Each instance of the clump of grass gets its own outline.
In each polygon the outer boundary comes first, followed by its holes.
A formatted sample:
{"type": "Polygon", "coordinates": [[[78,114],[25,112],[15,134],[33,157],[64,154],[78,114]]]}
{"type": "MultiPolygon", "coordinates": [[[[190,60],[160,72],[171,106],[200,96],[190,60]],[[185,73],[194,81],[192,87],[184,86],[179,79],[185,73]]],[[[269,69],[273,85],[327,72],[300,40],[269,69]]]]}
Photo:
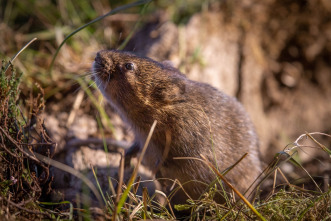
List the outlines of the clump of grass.
{"type": "Polygon", "coordinates": [[[287,190],[283,188],[272,195],[268,200],[259,202],[259,204],[257,207],[264,215],[269,220],[329,220],[331,217],[331,187],[327,192],[321,193],[305,190],[300,190],[295,188],[291,188],[287,190]]]}
{"type": "MultiPolygon", "coordinates": [[[[295,158],[298,151],[303,151],[304,148],[317,148],[330,157],[331,153],[330,149],[318,141],[312,136],[317,135],[321,135],[327,137],[331,137],[330,135],[316,132],[314,133],[307,133],[302,135],[292,144],[287,146],[284,151],[276,155],[274,161],[269,166],[269,174],[274,173],[274,182],[272,190],[267,198],[259,201],[257,208],[270,220],[329,220],[331,217],[331,193],[330,180],[329,176],[324,176],[325,183],[317,183],[315,179],[320,177],[315,177],[308,173],[308,172],[295,158]],[[281,169],[281,165],[287,163],[292,163],[295,167],[304,172],[308,178],[303,180],[307,182],[292,184],[285,176],[281,169]],[[276,185],[276,175],[280,173],[285,183],[276,185]],[[306,145],[302,142],[303,138],[310,139],[316,145],[314,146],[306,145]],[[307,181],[313,184],[309,186],[307,181]],[[324,188],[322,188],[323,184],[324,184],[324,188]]],[[[331,162],[325,162],[328,164],[331,162]]]]}
{"type": "Polygon", "coordinates": [[[20,92],[19,87],[20,81],[22,74],[18,74],[10,62],[6,65],[3,60],[0,71],[0,164],[2,165],[0,171],[0,214],[9,219],[16,219],[20,217],[27,217],[27,214],[32,217],[50,217],[49,213],[40,212],[40,208],[36,202],[47,191],[50,180],[49,166],[41,162],[34,156],[33,152],[37,151],[45,155],[50,156],[54,145],[46,133],[39,115],[43,109],[44,105],[41,92],[35,97],[31,96],[29,103],[28,117],[24,117],[23,113],[18,104],[20,92]]]}
{"type": "MultiPolygon", "coordinates": [[[[273,188],[269,188],[270,194],[266,197],[259,197],[259,188],[257,188],[257,193],[251,204],[247,202],[240,195],[240,193],[235,193],[240,197],[234,197],[235,187],[230,187],[234,192],[227,197],[223,197],[227,200],[224,204],[220,204],[214,201],[213,196],[220,193],[216,186],[210,185],[210,189],[197,200],[188,199],[186,204],[180,205],[174,205],[174,212],[171,207],[166,207],[158,204],[152,200],[143,191],[143,196],[136,196],[136,191],[129,192],[129,188],[125,188],[130,200],[129,202],[123,204],[122,210],[118,211],[121,218],[125,217],[131,220],[136,220],[150,218],[162,218],[168,220],[179,218],[185,220],[246,220],[250,219],[255,220],[329,220],[331,217],[331,188],[328,184],[324,189],[314,181],[314,177],[307,172],[298,162],[294,160],[294,155],[298,152],[291,153],[294,149],[298,149],[308,147],[298,142],[304,137],[308,137],[324,152],[330,156],[331,151],[327,147],[320,143],[313,137],[316,133],[308,133],[299,137],[290,148],[286,147],[283,154],[281,153],[276,155],[274,160],[265,171],[260,183],[255,186],[259,187],[270,175],[275,174],[273,178],[274,182],[273,188]],[[280,166],[286,163],[293,163],[299,170],[303,170],[316,186],[306,188],[293,184],[287,179],[280,166]],[[276,173],[280,173],[286,182],[281,184],[276,185],[279,180],[276,181],[276,173]],[[281,160],[282,155],[287,157],[281,160]],[[184,214],[180,211],[186,211],[184,214]]],[[[230,186],[221,174],[202,156],[202,159],[197,159],[209,165],[224,183],[230,186]]],[[[168,202],[168,196],[164,196],[168,202]]],[[[152,199],[156,196],[152,195],[152,199]]],[[[326,134],[321,135],[330,136],[326,134]]]]}

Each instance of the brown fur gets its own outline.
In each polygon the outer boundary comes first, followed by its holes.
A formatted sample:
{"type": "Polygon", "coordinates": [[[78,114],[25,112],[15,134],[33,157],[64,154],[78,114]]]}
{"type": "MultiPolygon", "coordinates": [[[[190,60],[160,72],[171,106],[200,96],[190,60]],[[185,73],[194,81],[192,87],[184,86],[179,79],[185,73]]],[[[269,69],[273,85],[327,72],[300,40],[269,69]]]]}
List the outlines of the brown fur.
{"type": "MultiPolygon", "coordinates": [[[[258,140],[253,126],[248,116],[242,106],[235,98],[228,96],[207,84],[196,82],[188,79],[176,69],[165,63],[157,62],[148,58],[143,58],[127,52],[111,50],[107,50],[98,52],[93,67],[94,79],[103,94],[126,122],[132,127],[136,137],[136,143],[130,152],[135,152],[143,146],[154,119],[158,122],[145,156],[144,163],[152,169],[158,168],[157,177],[161,178],[178,179],[187,193],[194,199],[198,199],[208,186],[216,177],[212,170],[201,162],[193,159],[179,160],[173,157],[191,157],[200,158],[201,153],[218,167],[221,172],[235,163],[247,152],[248,156],[225,176],[239,191],[244,192],[257,177],[261,170],[260,161],[258,155],[258,140]],[[168,147],[168,151],[164,149],[168,147]]],[[[184,203],[187,197],[182,192],[175,195],[172,200],[176,203],[184,203]]],[[[168,192],[172,183],[164,179],[161,183],[168,192]]],[[[222,201],[221,197],[215,197],[222,201]]]]}

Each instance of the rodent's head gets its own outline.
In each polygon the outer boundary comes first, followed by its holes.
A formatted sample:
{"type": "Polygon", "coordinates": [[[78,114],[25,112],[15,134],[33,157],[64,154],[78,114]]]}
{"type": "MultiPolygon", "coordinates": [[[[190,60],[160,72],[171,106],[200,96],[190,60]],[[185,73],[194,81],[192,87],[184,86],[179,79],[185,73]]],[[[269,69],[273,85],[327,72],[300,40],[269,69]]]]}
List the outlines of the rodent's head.
{"type": "Polygon", "coordinates": [[[165,106],[170,106],[184,99],[185,89],[185,79],[187,78],[176,69],[172,67],[167,63],[157,62],[148,58],[138,56],[128,52],[112,50],[104,50],[97,53],[92,69],[93,73],[93,78],[99,88],[104,95],[119,112],[143,112],[149,109],[159,109],[165,106]]]}

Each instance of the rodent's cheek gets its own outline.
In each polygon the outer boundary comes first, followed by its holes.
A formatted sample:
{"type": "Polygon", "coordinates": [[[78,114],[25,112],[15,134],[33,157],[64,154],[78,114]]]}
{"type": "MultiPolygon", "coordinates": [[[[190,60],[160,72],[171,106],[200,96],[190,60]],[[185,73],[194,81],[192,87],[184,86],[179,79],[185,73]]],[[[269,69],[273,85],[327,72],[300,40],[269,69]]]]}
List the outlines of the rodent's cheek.
{"type": "Polygon", "coordinates": [[[108,101],[112,101],[114,96],[114,91],[116,90],[113,85],[109,82],[107,83],[101,79],[97,76],[96,76],[94,81],[95,81],[97,86],[104,97],[106,97],[108,101]]]}
{"type": "Polygon", "coordinates": [[[128,83],[133,87],[138,81],[138,80],[135,73],[130,71],[125,74],[125,75],[128,83]]]}
{"type": "Polygon", "coordinates": [[[95,81],[99,81],[106,80],[108,78],[108,74],[105,72],[104,68],[101,67],[98,63],[94,62],[92,68],[93,76],[92,74],[92,79],[95,81]]]}

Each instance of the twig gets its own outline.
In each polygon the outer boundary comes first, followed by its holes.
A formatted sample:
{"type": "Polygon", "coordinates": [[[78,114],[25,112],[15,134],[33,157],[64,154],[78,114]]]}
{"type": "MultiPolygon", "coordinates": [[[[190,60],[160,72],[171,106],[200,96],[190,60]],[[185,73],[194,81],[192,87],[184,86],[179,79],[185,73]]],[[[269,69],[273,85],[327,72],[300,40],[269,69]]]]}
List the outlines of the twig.
{"type": "Polygon", "coordinates": [[[7,203],[12,205],[21,210],[23,210],[29,213],[41,215],[44,215],[51,219],[52,219],[52,216],[50,214],[37,211],[34,211],[23,207],[9,200],[7,200],[7,199],[0,196],[0,200],[5,200],[7,203]]]}
{"type": "Polygon", "coordinates": [[[0,129],[5,136],[21,151],[24,155],[31,159],[35,161],[43,168],[46,175],[45,174],[43,181],[42,179],[41,181],[39,176],[39,180],[41,183],[45,183],[47,180],[49,176],[49,168],[42,163],[41,163],[39,159],[36,158],[35,153],[31,151],[27,148],[26,149],[25,147],[26,151],[20,146],[26,145],[30,145],[28,144],[23,144],[17,143],[0,125],[0,129]]]}
{"type": "Polygon", "coordinates": [[[288,185],[290,186],[291,184],[290,183],[284,174],[278,166],[277,170],[281,175],[287,184],[288,185]]]}
{"type": "Polygon", "coordinates": [[[74,120],[78,110],[81,104],[84,97],[84,92],[81,90],[80,90],[76,98],[71,111],[70,113],[66,124],[67,128],[69,128],[71,124],[72,124],[74,120]]]}
{"type": "Polygon", "coordinates": [[[8,150],[4,144],[1,144],[1,148],[5,149],[7,153],[16,158],[20,157],[19,156],[14,154],[12,151],[8,150]]]}
{"type": "Polygon", "coordinates": [[[7,133],[0,125],[0,129],[3,133],[17,148],[28,157],[33,160],[38,161],[36,162],[40,162],[36,157],[31,154],[29,154],[23,150],[20,146],[20,144],[19,144],[8,134],[7,133]]]}

